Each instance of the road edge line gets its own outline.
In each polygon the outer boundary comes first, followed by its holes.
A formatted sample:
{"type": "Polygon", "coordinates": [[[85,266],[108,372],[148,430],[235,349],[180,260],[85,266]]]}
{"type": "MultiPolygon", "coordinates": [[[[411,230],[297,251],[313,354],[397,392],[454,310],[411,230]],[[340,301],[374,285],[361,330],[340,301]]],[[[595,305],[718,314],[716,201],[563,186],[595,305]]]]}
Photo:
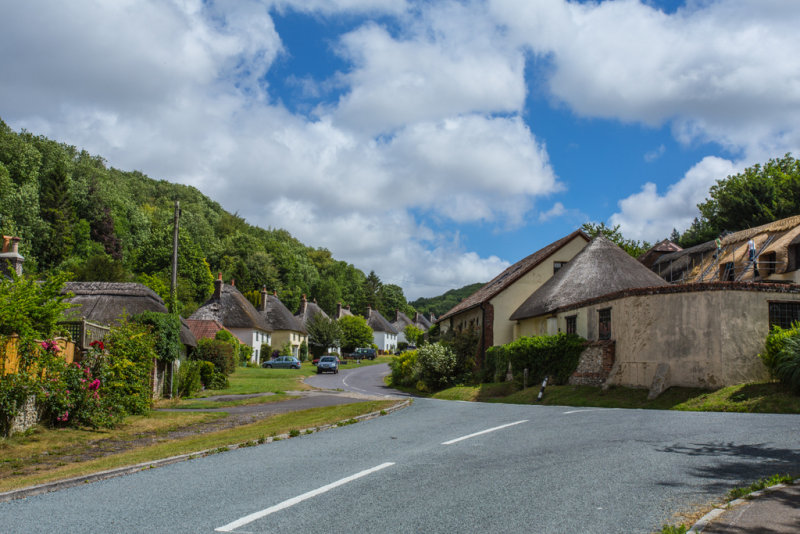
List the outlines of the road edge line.
{"type": "MultiPolygon", "coordinates": [[[[0,493],[0,503],[34,496],[130,474],[147,469],[151,469],[206,456],[240,448],[263,444],[290,438],[290,434],[287,433],[267,438],[261,443],[257,440],[251,440],[235,444],[208,449],[122,467],[111,469],[90,474],[27,487],[0,493]]],[[[346,423],[352,420],[359,422],[379,417],[397,411],[410,405],[412,401],[407,399],[385,409],[360,415],[349,419],[330,424],[300,430],[301,434],[309,432],[314,433],[336,427],[341,423],[346,423]]]]}

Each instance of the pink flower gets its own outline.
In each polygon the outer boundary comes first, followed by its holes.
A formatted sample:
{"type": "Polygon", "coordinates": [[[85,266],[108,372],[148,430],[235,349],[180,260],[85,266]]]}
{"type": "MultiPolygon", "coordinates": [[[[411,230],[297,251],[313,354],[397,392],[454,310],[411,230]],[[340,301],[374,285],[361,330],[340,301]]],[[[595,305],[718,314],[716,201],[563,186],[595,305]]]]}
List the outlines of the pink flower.
{"type": "Polygon", "coordinates": [[[95,391],[100,388],[101,383],[99,379],[95,379],[94,381],[89,384],[88,388],[91,390],[95,391]]]}

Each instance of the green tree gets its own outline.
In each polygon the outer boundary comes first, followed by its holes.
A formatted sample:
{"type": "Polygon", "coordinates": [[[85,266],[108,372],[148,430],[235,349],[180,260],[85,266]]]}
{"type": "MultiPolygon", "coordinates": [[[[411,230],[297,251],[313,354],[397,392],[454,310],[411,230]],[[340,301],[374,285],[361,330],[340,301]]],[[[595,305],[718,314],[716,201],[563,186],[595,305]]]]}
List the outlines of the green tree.
{"type": "Polygon", "coordinates": [[[374,271],[370,271],[363,283],[364,309],[358,308],[359,311],[365,311],[367,306],[371,307],[373,309],[379,310],[382,308],[381,291],[383,285],[379,277],[374,271]]]}
{"type": "Polygon", "coordinates": [[[320,356],[326,352],[328,348],[336,347],[340,347],[342,333],[340,327],[339,322],[332,320],[319,312],[308,320],[306,327],[308,334],[308,341],[309,349],[315,357],[320,356]]]}
{"type": "Polygon", "coordinates": [[[352,352],[359,347],[370,347],[373,341],[373,332],[363,317],[357,316],[345,316],[338,320],[339,326],[341,330],[341,347],[343,351],[347,353],[352,352]]]}
{"type": "Polygon", "coordinates": [[[408,303],[400,286],[393,284],[383,284],[379,290],[379,301],[381,306],[379,310],[384,317],[393,320],[396,310],[399,310],[407,315],[414,316],[414,310],[408,303]]]}
{"type": "Polygon", "coordinates": [[[652,245],[646,241],[641,241],[624,238],[620,230],[620,225],[616,225],[612,228],[607,226],[602,222],[598,224],[587,222],[582,225],[581,229],[592,238],[602,235],[616,244],[630,255],[636,258],[648,251],[652,245]]]}
{"type": "Polygon", "coordinates": [[[424,338],[425,332],[421,329],[413,325],[407,325],[403,330],[404,335],[410,344],[418,346],[421,345],[424,338]]]}
{"type": "Polygon", "coordinates": [[[713,239],[724,231],[737,231],[765,224],[775,220],[795,215],[800,211],[800,162],[787,153],[783,158],[771,159],[764,165],[757,164],[746,169],[741,173],[719,180],[709,189],[709,198],[697,205],[701,214],[683,234],[679,243],[683,248],[713,239]]]}

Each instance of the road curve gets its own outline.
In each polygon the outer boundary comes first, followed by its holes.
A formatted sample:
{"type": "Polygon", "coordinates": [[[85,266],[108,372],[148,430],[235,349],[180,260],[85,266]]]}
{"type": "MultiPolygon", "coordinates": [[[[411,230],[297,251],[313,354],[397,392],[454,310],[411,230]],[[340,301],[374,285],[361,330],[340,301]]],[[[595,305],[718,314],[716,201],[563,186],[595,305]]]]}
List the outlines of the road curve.
{"type": "Polygon", "coordinates": [[[320,374],[309,377],[304,381],[312,387],[329,390],[342,390],[369,397],[386,398],[395,398],[408,397],[408,394],[391,388],[385,384],[384,379],[390,372],[388,364],[379,364],[349,369],[343,366],[338,374],[320,374]]]}

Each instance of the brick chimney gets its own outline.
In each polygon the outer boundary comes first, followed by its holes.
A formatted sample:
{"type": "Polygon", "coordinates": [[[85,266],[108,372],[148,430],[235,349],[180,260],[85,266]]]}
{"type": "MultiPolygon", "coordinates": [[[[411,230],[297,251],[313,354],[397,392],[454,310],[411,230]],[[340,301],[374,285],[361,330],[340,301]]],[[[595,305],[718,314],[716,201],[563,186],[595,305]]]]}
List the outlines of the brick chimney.
{"type": "Polygon", "coordinates": [[[263,286],[262,287],[261,294],[261,298],[260,311],[265,312],[267,309],[267,303],[268,293],[265,285],[263,286]]]}
{"type": "Polygon", "coordinates": [[[10,274],[11,271],[15,272],[17,276],[22,276],[22,265],[24,261],[24,257],[19,254],[18,249],[19,242],[21,239],[19,237],[3,236],[3,242],[2,253],[0,253],[0,273],[5,274],[10,274]]]}
{"type": "Polygon", "coordinates": [[[305,315],[307,307],[307,298],[305,294],[304,295],[303,293],[301,302],[299,312],[298,310],[298,315],[306,316],[305,315]]]}
{"type": "Polygon", "coordinates": [[[214,294],[214,298],[218,300],[219,299],[221,298],[222,288],[223,283],[222,279],[222,275],[220,271],[218,274],[218,278],[214,281],[215,287],[214,294]]]}
{"type": "Polygon", "coordinates": [[[400,313],[399,309],[396,309],[395,321],[393,322],[399,322],[400,320],[400,313]]]}
{"type": "Polygon", "coordinates": [[[338,319],[342,316],[342,306],[341,302],[338,302],[337,305],[335,318],[338,319]]]}

